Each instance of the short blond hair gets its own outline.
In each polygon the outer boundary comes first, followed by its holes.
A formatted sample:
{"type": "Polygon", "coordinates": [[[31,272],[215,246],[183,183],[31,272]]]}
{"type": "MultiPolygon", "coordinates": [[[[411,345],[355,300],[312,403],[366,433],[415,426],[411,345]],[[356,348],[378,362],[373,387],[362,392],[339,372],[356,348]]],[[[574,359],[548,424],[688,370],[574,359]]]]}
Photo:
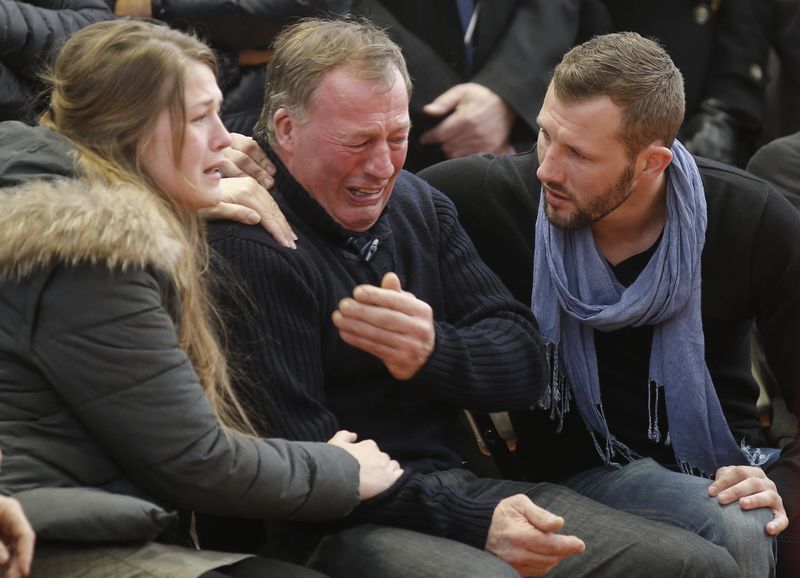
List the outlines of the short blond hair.
{"type": "Polygon", "coordinates": [[[567,101],[578,101],[605,95],[623,109],[619,139],[632,157],[652,142],[660,140],[667,146],[671,146],[683,121],[685,110],[685,101],[683,77],[664,48],[655,41],[629,31],[598,36],[571,49],[554,69],[553,86],[557,98],[567,101]]]}

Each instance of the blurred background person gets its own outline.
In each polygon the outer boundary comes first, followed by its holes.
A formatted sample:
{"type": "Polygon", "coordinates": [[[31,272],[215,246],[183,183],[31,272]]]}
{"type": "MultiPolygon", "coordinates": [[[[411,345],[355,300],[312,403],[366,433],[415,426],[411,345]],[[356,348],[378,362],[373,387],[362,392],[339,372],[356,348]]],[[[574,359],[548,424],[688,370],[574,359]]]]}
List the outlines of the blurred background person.
{"type": "Polygon", "coordinates": [[[218,52],[220,63],[219,84],[225,96],[220,115],[228,130],[249,136],[262,108],[267,63],[270,57],[269,46],[276,35],[284,26],[303,17],[324,15],[336,17],[345,15],[350,10],[351,0],[266,0],[235,2],[224,0],[107,0],[117,16],[151,17],[162,21],[177,29],[194,31],[218,52]]]}
{"type": "Polygon", "coordinates": [[[387,32],[403,51],[414,86],[410,109],[412,123],[406,169],[414,172],[445,159],[480,153],[504,154],[528,149],[534,144],[537,131],[536,118],[553,68],[567,50],[589,33],[597,21],[586,0],[494,0],[490,1],[470,0],[354,0],[352,10],[354,14],[364,15],[387,32]]]}
{"type": "Polygon", "coordinates": [[[112,18],[113,14],[103,0],[0,0],[0,120],[19,120],[31,123],[46,106],[37,100],[36,96],[40,93],[43,87],[39,79],[39,74],[51,60],[53,53],[69,35],[91,23],[112,18]]]}

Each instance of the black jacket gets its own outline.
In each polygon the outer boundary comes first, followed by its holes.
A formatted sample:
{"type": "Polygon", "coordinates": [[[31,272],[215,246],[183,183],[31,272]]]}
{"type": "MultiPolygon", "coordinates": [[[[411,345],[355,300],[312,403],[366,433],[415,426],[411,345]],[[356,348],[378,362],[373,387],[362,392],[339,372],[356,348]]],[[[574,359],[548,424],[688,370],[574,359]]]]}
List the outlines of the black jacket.
{"type": "Polygon", "coordinates": [[[172,279],[182,253],[164,223],[151,192],[130,188],[91,186],[81,179],[33,179],[58,166],[62,174],[74,171],[65,140],[49,129],[4,122],[0,128],[0,185],[17,184],[30,174],[27,184],[0,190],[0,446],[4,456],[0,493],[11,494],[37,488],[93,488],[146,499],[166,507],[251,518],[319,520],[343,516],[358,504],[358,463],[346,452],[329,444],[289,442],[248,437],[221,430],[189,360],[179,346],[176,333],[177,304],[172,279]]]}
{"type": "Polygon", "coordinates": [[[412,127],[408,157],[405,168],[413,172],[444,159],[439,146],[421,145],[418,141],[419,135],[436,124],[422,112],[422,107],[453,86],[468,81],[483,85],[502,98],[519,116],[511,136],[512,142],[521,150],[529,148],[535,140],[537,116],[549,82],[552,69],[562,56],[580,38],[581,13],[579,0],[494,0],[482,2],[474,36],[475,52],[473,72],[469,75],[464,71],[465,55],[462,30],[455,2],[451,0],[355,0],[352,12],[366,15],[379,26],[386,27],[389,35],[402,49],[414,86],[410,107],[412,127]]]}
{"type": "Polygon", "coordinates": [[[111,19],[113,15],[104,0],[39,0],[34,2],[11,0],[0,0],[0,120],[32,120],[40,110],[41,105],[37,106],[32,99],[42,88],[37,78],[37,74],[53,53],[68,36],[91,23],[111,19]]]}

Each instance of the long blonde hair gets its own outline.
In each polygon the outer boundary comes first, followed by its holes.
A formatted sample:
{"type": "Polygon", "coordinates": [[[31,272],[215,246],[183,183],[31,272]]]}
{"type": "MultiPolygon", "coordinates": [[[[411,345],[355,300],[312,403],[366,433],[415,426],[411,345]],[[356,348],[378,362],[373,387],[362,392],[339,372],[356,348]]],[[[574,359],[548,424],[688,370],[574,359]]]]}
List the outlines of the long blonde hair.
{"type": "Polygon", "coordinates": [[[218,340],[221,325],[205,282],[209,256],[202,222],[197,214],[181,210],[167,192],[159,189],[141,166],[140,153],[155,124],[159,113],[167,107],[171,115],[173,147],[176,167],[182,150],[185,124],[184,83],[190,64],[203,63],[217,74],[216,60],[212,50],[194,37],[155,23],[132,20],[115,20],[90,25],[74,35],[65,43],[55,62],[49,79],[52,89],[50,108],[40,121],[68,138],[76,147],[80,165],[89,179],[116,185],[128,184],[147,189],[153,193],[173,236],[183,245],[185,255],[174,274],[173,280],[182,306],[179,322],[179,344],[187,354],[222,424],[246,433],[254,433],[252,425],[233,391],[224,354],[218,340]]]}

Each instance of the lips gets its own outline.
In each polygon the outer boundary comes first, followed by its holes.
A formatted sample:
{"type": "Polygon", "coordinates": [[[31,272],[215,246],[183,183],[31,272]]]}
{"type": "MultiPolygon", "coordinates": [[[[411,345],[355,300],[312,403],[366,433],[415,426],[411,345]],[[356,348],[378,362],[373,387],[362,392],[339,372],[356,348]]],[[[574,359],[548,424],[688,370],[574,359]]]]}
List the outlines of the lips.
{"type": "Polygon", "coordinates": [[[544,188],[546,196],[546,200],[548,204],[556,208],[572,202],[570,198],[560,193],[558,193],[549,188],[545,187],[544,188]]]}
{"type": "Polygon", "coordinates": [[[217,176],[221,177],[224,176],[222,172],[222,167],[224,163],[222,160],[218,162],[213,164],[208,167],[203,171],[205,175],[212,176],[217,176]]]}
{"type": "Polygon", "coordinates": [[[378,203],[381,199],[386,187],[376,188],[349,187],[347,190],[349,194],[350,202],[356,205],[372,205],[378,203]]]}
{"type": "Polygon", "coordinates": [[[351,188],[349,188],[350,193],[358,197],[370,197],[379,196],[383,190],[383,188],[375,189],[351,188]]]}

